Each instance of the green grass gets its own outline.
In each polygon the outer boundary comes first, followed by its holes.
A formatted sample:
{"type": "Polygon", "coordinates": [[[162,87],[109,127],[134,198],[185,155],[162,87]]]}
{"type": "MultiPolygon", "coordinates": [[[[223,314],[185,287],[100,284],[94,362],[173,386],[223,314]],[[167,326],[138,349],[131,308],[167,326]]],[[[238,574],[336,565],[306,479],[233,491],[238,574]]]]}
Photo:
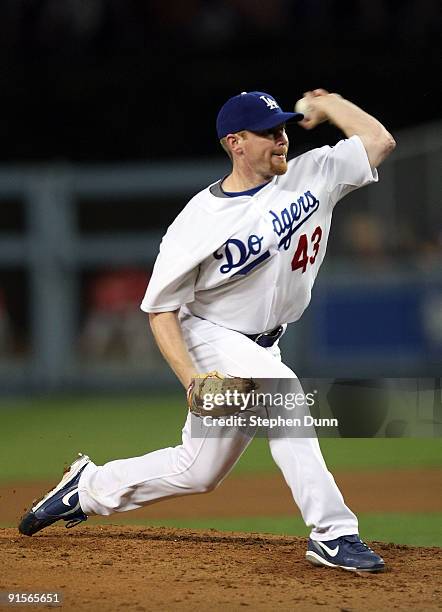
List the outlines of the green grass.
{"type": "MultiPolygon", "coordinates": [[[[415,514],[401,513],[383,513],[379,514],[358,514],[361,537],[368,541],[379,541],[418,546],[442,546],[442,513],[419,513],[415,514]]],[[[178,519],[139,521],[128,521],[119,518],[111,523],[121,523],[156,526],[165,526],[195,529],[215,529],[223,531],[236,531],[301,536],[307,538],[309,531],[299,516],[253,517],[198,519],[191,520],[185,519],[178,519]]]]}
{"type": "Polygon", "coordinates": [[[177,444],[180,440],[181,429],[184,421],[185,408],[181,399],[160,396],[148,399],[130,396],[102,396],[97,397],[83,396],[72,398],[47,398],[27,400],[11,400],[7,405],[3,399],[0,411],[1,426],[0,469],[0,480],[20,478],[29,479],[52,477],[60,472],[60,464],[69,463],[79,450],[91,455],[100,464],[111,459],[141,455],[158,448],[177,444]]]}
{"type": "MultiPolygon", "coordinates": [[[[182,396],[167,397],[163,395],[145,397],[135,396],[101,395],[99,396],[53,397],[1,400],[0,405],[0,481],[19,479],[26,480],[52,478],[60,473],[60,465],[70,462],[78,451],[86,452],[99,464],[112,459],[141,455],[159,448],[175,445],[180,442],[181,429],[186,415],[186,407],[182,396]]],[[[323,438],[320,443],[330,469],[357,470],[416,468],[442,466],[442,446],[440,438],[415,439],[411,438],[383,439],[343,439],[323,438]]],[[[267,440],[255,439],[234,469],[236,473],[253,473],[278,471],[270,455],[267,440]]]]}

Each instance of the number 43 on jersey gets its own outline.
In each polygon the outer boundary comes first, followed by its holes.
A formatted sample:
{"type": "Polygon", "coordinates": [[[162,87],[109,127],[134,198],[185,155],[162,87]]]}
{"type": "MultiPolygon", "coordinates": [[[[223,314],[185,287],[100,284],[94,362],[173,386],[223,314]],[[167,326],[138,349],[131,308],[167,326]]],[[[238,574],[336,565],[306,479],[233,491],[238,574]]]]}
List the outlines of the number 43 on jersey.
{"type": "Polygon", "coordinates": [[[302,274],[306,271],[308,263],[312,264],[315,262],[319,249],[320,243],[322,236],[322,230],[320,226],[317,226],[310,238],[310,245],[311,249],[309,249],[309,241],[306,234],[301,235],[295,252],[291,264],[292,271],[302,268],[302,274]],[[311,254],[309,256],[309,250],[311,254]]]}

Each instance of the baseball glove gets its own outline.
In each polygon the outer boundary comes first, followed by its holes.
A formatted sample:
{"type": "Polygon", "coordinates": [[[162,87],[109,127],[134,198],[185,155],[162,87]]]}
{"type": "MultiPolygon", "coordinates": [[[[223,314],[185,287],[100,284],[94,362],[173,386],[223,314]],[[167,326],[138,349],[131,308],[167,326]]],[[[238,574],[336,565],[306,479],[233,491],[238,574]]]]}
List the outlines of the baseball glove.
{"type": "Polygon", "coordinates": [[[237,377],[224,376],[216,371],[206,373],[195,376],[188,388],[187,393],[187,398],[189,410],[194,414],[198,416],[208,416],[215,417],[234,415],[253,405],[252,397],[244,398],[258,387],[252,379],[237,377]]]}

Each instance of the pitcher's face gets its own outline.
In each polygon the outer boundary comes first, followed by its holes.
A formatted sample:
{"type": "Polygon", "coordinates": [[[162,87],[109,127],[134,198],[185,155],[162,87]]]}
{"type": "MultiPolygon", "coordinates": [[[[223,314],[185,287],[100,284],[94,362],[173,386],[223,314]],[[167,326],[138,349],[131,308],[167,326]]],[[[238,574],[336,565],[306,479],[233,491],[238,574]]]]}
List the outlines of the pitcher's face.
{"type": "Polygon", "coordinates": [[[244,161],[255,173],[260,175],[267,180],[276,175],[283,175],[287,170],[287,155],[289,144],[288,138],[285,129],[285,124],[281,124],[273,128],[258,132],[254,132],[248,131],[244,132],[244,142],[242,143],[244,154],[244,161]]]}

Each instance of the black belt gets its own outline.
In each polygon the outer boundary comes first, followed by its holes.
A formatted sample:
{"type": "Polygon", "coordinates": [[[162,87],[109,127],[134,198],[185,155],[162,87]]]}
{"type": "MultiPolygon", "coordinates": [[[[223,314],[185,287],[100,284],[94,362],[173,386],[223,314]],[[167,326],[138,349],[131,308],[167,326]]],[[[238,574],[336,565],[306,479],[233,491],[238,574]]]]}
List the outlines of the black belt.
{"type": "Polygon", "coordinates": [[[261,347],[268,348],[274,345],[277,340],[283,335],[284,329],[282,325],[280,325],[272,331],[250,335],[244,334],[250,339],[261,347]]]}

